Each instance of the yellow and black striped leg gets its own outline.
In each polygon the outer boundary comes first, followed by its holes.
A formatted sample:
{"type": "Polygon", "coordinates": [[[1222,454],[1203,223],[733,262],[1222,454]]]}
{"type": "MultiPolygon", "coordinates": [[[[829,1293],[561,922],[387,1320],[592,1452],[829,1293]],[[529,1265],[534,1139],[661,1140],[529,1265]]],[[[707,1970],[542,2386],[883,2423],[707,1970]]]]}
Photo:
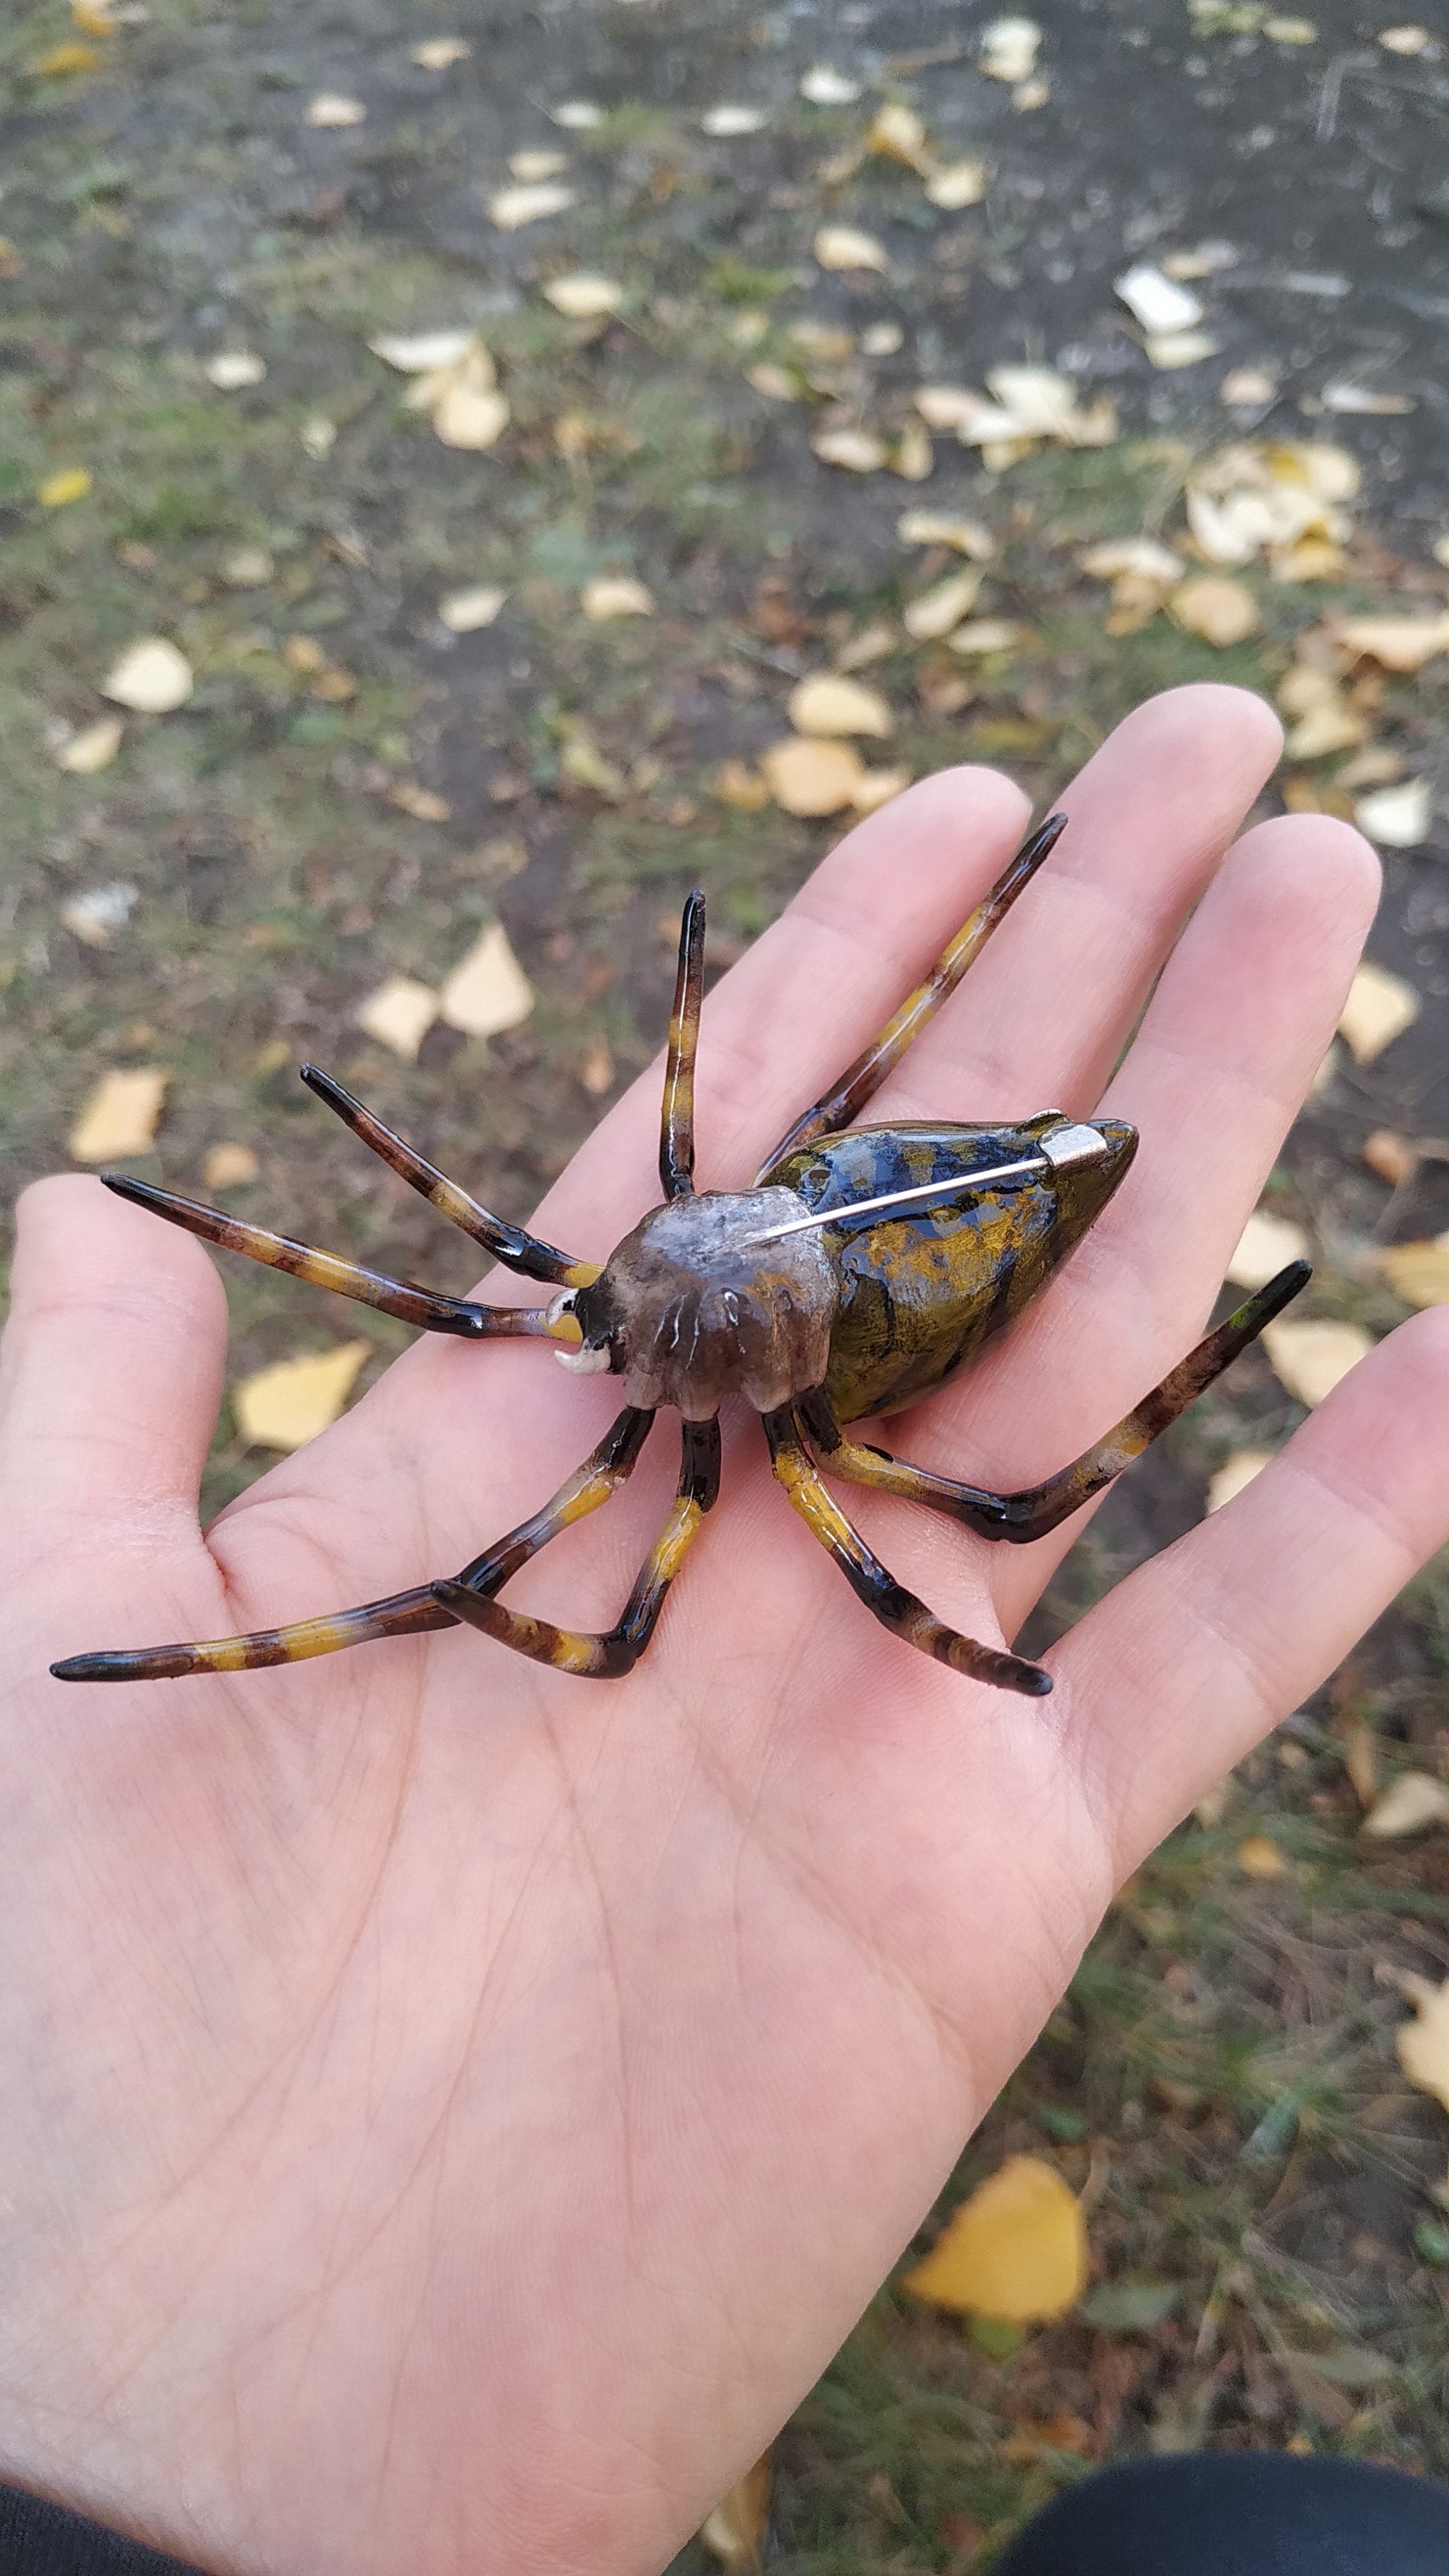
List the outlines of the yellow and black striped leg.
{"type": "Polygon", "coordinates": [[[694,1072],[702,1002],[705,925],[705,897],[697,887],[687,898],[683,910],[675,992],[669,1029],[663,1101],[659,1166],[662,1190],[667,1201],[691,1193],[693,1188],[694,1144],[693,1124],[694,1072]]]}
{"type": "Polygon", "coordinates": [[[1287,1267],[1214,1330],[1108,1434],[1065,1469],[1036,1486],[1004,1495],[970,1487],[898,1460],[877,1449],[850,1443],[819,1393],[801,1400],[800,1417],[829,1471],[855,1482],[903,1495],[960,1521],[984,1538],[1025,1544],[1047,1535],[1120,1474],[1209,1386],[1303,1287],[1311,1274],[1307,1262],[1295,1262],[1287,1267]]]}
{"type": "MultiPolygon", "coordinates": [[[[492,1578],[494,1556],[478,1560],[456,1582],[436,1584],[435,1596],[455,1616],[526,1657],[564,1671],[592,1678],[621,1678],[630,1672],[650,1643],[670,1585],[704,1515],[712,1508],[719,1489],[720,1439],[717,1420],[686,1422],[682,1426],[682,1460],[678,1491],[670,1513],[634,1585],[620,1618],[608,1633],[574,1632],[508,1609],[480,1587],[492,1578]]],[[[499,1583],[516,1568],[510,1563],[497,1578],[499,1583]]]]}
{"type": "Polygon", "coordinates": [[[543,1338],[576,1345],[579,1327],[566,1317],[550,1323],[547,1309],[496,1308],[446,1296],[365,1268],[126,1175],[106,1173],[99,1176],[112,1192],[219,1246],[338,1293],[426,1330],[468,1338],[543,1338]]]}
{"type": "MultiPolygon", "coordinates": [[[[192,1674],[242,1671],[306,1659],[385,1638],[437,1630],[457,1624],[454,1612],[442,1604],[429,1583],[378,1601],[331,1615],[219,1641],[81,1654],[51,1666],[52,1676],[65,1681],[121,1681],[184,1677],[192,1674]]],[[[608,1500],[633,1470],[654,1416],[631,1406],[620,1415],[590,1458],[569,1478],[550,1504],[467,1568],[460,1582],[504,1582],[557,1534],[608,1500]]]]}
{"type": "Polygon", "coordinates": [[[364,1143],[434,1207],[510,1269],[544,1283],[576,1289],[592,1283],[599,1274],[598,1264],[580,1261],[496,1217],[424,1159],[320,1068],[308,1064],[301,1068],[301,1080],[352,1129],[364,1143]]]}
{"type": "Polygon", "coordinates": [[[1028,836],[997,883],[951,941],[921,987],[911,994],[864,1053],[851,1065],[828,1094],[802,1114],[761,1166],[761,1177],[788,1154],[826,1134],[835,1134],[850,1125],[915,1039],[956,988],[985,943],[1047,857],[1067,824],[1065,814],[1051,815],[1028,836]]]}
{"type": "Polygon", "coordinates": [[[1027,1695],[1044,1695],[1052,1689],[1051,1678],[1041,1667],[968,1638],[941,1622],[875,1558],[858,1532],[835,1504],[805,1449],[801,1427],[789,1406],[763,1417],[773,1469],[794,1508],[835,1561],[862,1602],[884,1626],[921,1651],[969,1677],[1027,1695]]]}

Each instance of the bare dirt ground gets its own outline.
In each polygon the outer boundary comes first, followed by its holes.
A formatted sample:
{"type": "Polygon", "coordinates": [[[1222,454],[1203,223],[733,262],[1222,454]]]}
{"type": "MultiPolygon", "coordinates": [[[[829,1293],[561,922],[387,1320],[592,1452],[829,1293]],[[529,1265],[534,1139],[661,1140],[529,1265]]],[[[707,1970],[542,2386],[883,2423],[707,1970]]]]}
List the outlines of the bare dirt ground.
{"type": "MultiPolygon", "coordinates": [[[[316,1057],[490,1204],[517,1218],[660,1038],[682,891],[707,885],[716,968],[756,936],[842,825],[783,813],[756,786],[795,684],[883,629],[855,673],[890,703],[893,765],[995,759],[1042,804],[1124,710],[1161,685],[1211,675],[1274,693],[1318,651],[1358,735],[1289,757],[1264,803],[1352,811],[1356,757],[1431,788],[1427,839],[1391,848],[1371,956],[1413,988],[1419,1017],[1371,1064],[1339,1047],[1270,1184],[1269,1208],[1306,1229],[1319,1266],[1308,1311],[1382,1334],[1406,1312],[1375,1252],[1449,1229],[1449,1161],[1422,1157],[1397,1188],[1362,1159],[1369,1136],[1449,1137],[1448,655],[1399,675],[1313,645],[1346,616],[1446,612],[1449,52],[1385,48],[1391,12],[1333,2],[1301,20],[1215,0],[1044,0],[1038,100],[982,72],[980,6],[489,5],[489,0],[358,0],[300,12],[270,0],[153,0],[144,22],[23,0],[0,29],[0,750],[0,1160],[7,1194],[65,1160],[76,1114],[107,1071],[164,1068],[165,1112],[137,1171],[388,1268],[464,1290],[471,1257],[300,1090],[295,1063],[316,1057]],[[1082,550],[1146,531],[1190,558],[1184,492],[1230,440],[1329,445],[1363,478],[1316,578],[1259,556],[1227,570],[1252,600],[1251,630],[1215,644],[1175,612],[1119,616],[1082,550]],[[1022,363],[1055,367],[1119,420],[1106,445],[1039,444],[1009,463],[938,433],[920,480],[901,475],[916,392],[1022,363]],[[394,974],[434,989],[487,924],[501,923],[536,995],[527,1021],[488,1039],[434,1021],[412,1061],[364,1035],[358,1009],[394,974]],[[512,416],[487,452],[446,447],[368,340],[444,328],[482,333],[512,416]],[[1005,627],[996,650],[954,654],[901,619],[963,556],[898,533],[913,508],[980,523],[991,546],[978,613],[1005,627]],[[1156,366],[1113,280],[1190,254],[1210,354],[1156,366]],[[123,714],[100,691],[117,654],[145,634],[180,647],[196,685],[172,714],[123,714]],[[935,164],[983,163],[980,200],[946,208],[867,132],[884,103],[920,116],[935,164]],[[490,209],[523,154],[567,154],[559,211],[504,230],[490,209]],[[580,611],[586,585],[614,573],[646,584],[654,613],[596,623],[580,611]],[[585,270],[618,284],[617,310],[571,320],[543,290],[585,270]],[[834,271],[814,255],[823,225],[864,231],[882,264],[834,271]],[[493,623],[452,632],[439,602],[482,584],[507,594],[493,623]],[[811,450],[835,426],[873,437],[884,461],[852,473],[811,450]],[[62,766],[78,735],[122,715],[122,744],[104,768],[62,766]],[[220,1146],[248,1148],[255,1176],[205,1186],[220,1146]],[[266,373],[226,391],[205,370],[242,350],[266,373]],[[430,68],[415,49],[451,35],[472,50],[430,68]],[[705,131],[721,104],[755,112],[750,131],[705,131]],[[355,103],[352,123],[309,123],[324,95],[355,103]]],[[[784,2568],[964,2576],[1047,2490],[1092,2460],[1195,2442],[1333,2447],[1444,2471],[1445,2118],[1402,2079],[1381,1963],[1445,1976],[1444,1834],[1365,1845],[1354,1779],[1445,1766],[1449,1575],[1441,1565],[1393,1611],[1340,1674],[1125,1891],[1066,2002],[968,2150],[939,2214],[1013,2149],[1048,2154],[1089,2198],[1096,2287],[1086,2309],[1005,2351],[886,2289],[777,2448],[771,2547],[784,2568]],[[1239,1865],[1255,1836],[1283,1861],[1271,1880],[1239,1865]]],[[[1286,1438],[1303,1411],[1256,1352],[1132,1474],[1070,1558],[1029,1639],[1038,1647],[1122,1571],[1193,1523],[1224,1460],[1286,1438]]],[[[270,1361],[365,1336],[368,1380],[406,1337],[383,1318],[231,1262],[234,1384],[270,1361]]],[[[207,1484],[213,1509],[267,1465],[227,1411],[207,1484]]]]}

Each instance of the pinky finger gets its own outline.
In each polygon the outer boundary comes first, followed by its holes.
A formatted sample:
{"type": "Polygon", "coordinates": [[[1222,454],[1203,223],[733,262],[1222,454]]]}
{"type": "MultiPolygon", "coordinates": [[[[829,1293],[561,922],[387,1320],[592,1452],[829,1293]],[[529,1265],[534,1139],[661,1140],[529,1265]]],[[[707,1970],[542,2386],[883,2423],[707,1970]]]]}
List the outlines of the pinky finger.
{"type": "Polygon", "coordinates": [[[1126,1580],[1080,1622],[1051,1661],[1069,1711],[1066,1747],[1124,1877],[1211,1784],[1322,1681],[1415,1572],[1449,1537],[1449,1308],[1414,1317],[1353,1371],[1301,1428],[1282,1454],[1226,1507],[1126,1580]]]}

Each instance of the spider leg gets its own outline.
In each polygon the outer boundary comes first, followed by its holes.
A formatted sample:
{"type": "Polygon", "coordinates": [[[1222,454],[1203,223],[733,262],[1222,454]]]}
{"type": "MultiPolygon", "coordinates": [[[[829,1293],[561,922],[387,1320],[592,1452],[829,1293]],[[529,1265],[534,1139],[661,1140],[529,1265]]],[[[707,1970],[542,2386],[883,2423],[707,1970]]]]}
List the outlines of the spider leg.
{"type": "Polygon", "coordinates": [[[334,1291],[422,1329],[469,1338],[500,1337],[544,1337],[560,1343],[577,1340],[577,1328],[568,1317],[549,1323],[547,1309],[494,1308],[446,1296],[365,1268],[126,1175],[101,1174],[104,1183],[112,1192],[219,1246],[334,1291]]]}
{"type": "Polygon", "coordinates": [[[854,1482],[900,1494],[957,1519],[984,1538],[1025,1544],[1048,1534],[1108,1484],[1202,1393],[1304,1286],[1310,1274],[1308,1264],[1295,1261],[1204,1338],[1117,1426],[1064,1470],[1035,1486],[1005,1496],[965,1485],[848,1440],[828,1404],[817,1392],[801,1401],[800,1412],[808,1434],[830,1470],[854,1482]]]}
{"type": "Polygon", "coordinates": [[[1051,851],[1066,825],[1066,815],[1051,815],[1028,836],[995,886],[955,935],[921,986],[906,1000],[863,1054],[849,1067],[829,1093],[803,1113],[763,1163],[760,1179],[790,1152],[849,1127],[920,1032],[955,989],[993,931],[1051,851]]]}
{"type": "Polygon", "coordinates": [[[613,1679],[628,1674],[650,1643],[670,1585],[702,1519],[717,1498],[720,1469],[720,1437],[717,1419],[682,1423],[682,1462],[676,1499],[613,1629],[602,1633],[576,1632],[507,1609],[466,1578],[434,1585],[435,1595],[455,1616],[530,1659],[585,1677],[613,1679]]]}
{"type": "Polygon", "coordinates": [[[790,1501],[868,1609],[887,1628],[918,1649],[963,1674],[996,1686],[1029,1695],[1044,1695],[1052,1689],[1051,1677],[1037,1665],[970,1639],[941,1622],[874,1557],[860,1535],[832,1499],[808,1455],[794,1410],[789,1405],[763,1417],[774,1472],[790,1501]]]}
{"type": "Polygon", "coordinates": [[[320,1069],[310,1064],[301,1067],[301,1080],[352,1129],[363,1142],[435,1208],[510,1269],[544,1283],[576,1289],[591,1283],[599,1274],[599,1265],[579,1261],[491,1214],[386,1127],[341,1085],[320,1069]]]}
{"type": "Polygon", "coordinates": [[[669,1029],[662,1115],[659,1170],[665,1199],[692,1194],[694,1155],[693,1110],[695,1060],[702,1003],[705,920],[705,897],[697,887],[686,899],[683,911],[675,993],[669,1029]]]}
{"type": "MultiPolygon", "coordinates": [[[[346,1611],[219,1641],[81,1654],[51,1666],[52,1676],[65,1681],[119,1681],[181,1677],[197,1673],[232,1672],[302,1660],[373,1641],[445,1628],[457,1624],[455,1612],[441,1604],[430,1583],[346,1611]]],[[[465,1568],[459,1584],[499,1586],[564,1529],[607,1501],[633,1470],[654,1417],[652,1413],[626,1407],[587,1461],[569,1477],[549,1504],[465,1568]]]]}

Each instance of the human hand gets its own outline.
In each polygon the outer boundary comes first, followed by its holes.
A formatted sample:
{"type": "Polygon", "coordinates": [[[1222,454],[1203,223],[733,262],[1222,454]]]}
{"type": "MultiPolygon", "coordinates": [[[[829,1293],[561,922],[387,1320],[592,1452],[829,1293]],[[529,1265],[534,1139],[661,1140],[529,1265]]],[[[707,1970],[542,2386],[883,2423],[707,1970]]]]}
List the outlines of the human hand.
{"type": "MultiPolygon", "coordinates": [[[[756,1423],[730,1426],[723,1491],[638,1670],[605,1689],[520,1661],[463,1628],[234,1679],[64,1691],[45,1667],[75,1649],[213,1635],[342,1607],[451,1570],[547,1497],[617,1410],[609,1385],[568,1380],[529,1344],[419,1343],[336,1428],[253,1486],[201,1540],[195,1498],[221,1389],[226,1313],[216,1270],[198,1244],[73,1177],[27,1197],[0,1392],[5,1947],[0,2434],[6,2475],[215,2569],[323,2576],[626,2576],[659,2566],[810,2385],[933,2199],[967,2135],[1057,2000],[1114,1886],[1226,1768],[1319,1680],[1448,1530],[1449,1315],[1415,1318],[1342,1386],[1239,1499],[1119,1587],[1049,1657],[1055,1695],[1028,1701],[967,1682],[876,1629],[772,1484],[756,1423]]],[[[1221,856],[1277,750],[1268,710],[1234,691],[1190,689],[1140,710],[1064,796],[1070,832],[869,1115],[983,1118],[1108,1105],[1143,1131],[1135,1168],[1069,1265],[1003,1347],[900,1432],[902,1454],[984,1485],[1025,1486],[1082,1451],[1186,1351],[1334,1025],[1376,897],[1372,854],[1332,819],[1270,821],[1221,856]],[[1170,949],[1127,1061],[1110,1070],[1170,949]]],[[[853,831],[705,1006],[696,1104],[701,1184],[740,1187],[785,1124],[874,1032],[997,874],[1023,828],[1023,799],[991,772],[930,779],[853,831]]],[[[1081,1524],[1026,1549],[994,1548],[902,1502],[849,1490],[845,1501],[894,1571],[973,1636],[1011,1638],[1081,1524]]],[[[620,1500],[519,1578],[508,1598],[583,1626],[608,1626],[664,1510],[672,1460],[659,1439],[620,1500]]],[[[607,1117],[540,1214],[545,1234],[599,1258],[656,1197],[657,1073],[607,1117]]]]}

